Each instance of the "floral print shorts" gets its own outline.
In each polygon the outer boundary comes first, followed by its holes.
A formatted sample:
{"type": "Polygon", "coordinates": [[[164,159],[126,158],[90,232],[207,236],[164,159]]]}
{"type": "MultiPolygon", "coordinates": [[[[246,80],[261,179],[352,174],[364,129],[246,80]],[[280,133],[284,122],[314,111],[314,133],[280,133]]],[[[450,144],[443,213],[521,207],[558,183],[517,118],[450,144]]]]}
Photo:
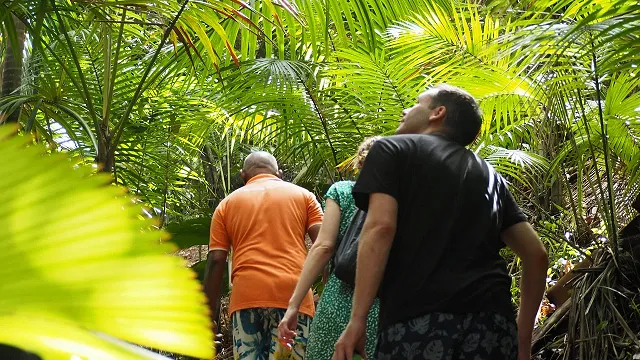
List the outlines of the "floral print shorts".
{"type": "Polygon", "coordinates": [[[376,360],[404,359],[448,360],[517,360],[517,330],[515,321],[499,314],[493,313],[450,314],[445,313],[430,313],[423,316],[387,327],[379,333],[376,360]]]}
{"type": "Polygon", "coordinates": [[[251,360],[300,360],[304,359],[312,317],[299,313],[298,318],[298,327],[294,345],[291,350],[279,343],[278,338],[278,325],[285,313],[285,309],[273,308],[253,308],[235,311],[232,315],[234,348],[233,346],[234,359],[251,360]]]}

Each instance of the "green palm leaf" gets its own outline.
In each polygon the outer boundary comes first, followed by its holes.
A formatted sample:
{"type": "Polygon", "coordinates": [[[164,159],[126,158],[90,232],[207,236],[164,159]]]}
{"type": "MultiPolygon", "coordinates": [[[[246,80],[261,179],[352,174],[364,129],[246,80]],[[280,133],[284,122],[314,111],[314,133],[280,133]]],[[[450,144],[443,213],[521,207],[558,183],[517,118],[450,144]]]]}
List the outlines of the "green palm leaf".
{"type": "Polygon", "coordinates": [[[143,358],[134,353],[107,346],[90,331],[100,332],[146,346],[205,358],[212,356],[212,339],[203,295],[193,273],[185,267],[181,259],[166,254],[174,250],[171,244],[160,242],[167,234],[153,229],[151,220],[140,220],[141,211],[118,187],[109,185],[109,177],[92,175],[89,167],[75,166],[61,154],[45,155],[42,146],[27,146],[25,137],[8,137],[10,131],[6,128],[0,131],[0,158],[4,159],[0,174],[0,182],[7,191],[0,194],[3,205],[0,215],[0,277],[4,278],[0,286],[0,342],[12,344],[33,351],[46,358],[67,358],[71,355],[126,359],[143,358]],[[84,344],[88,346],[62,346],[66,343],[84,344]],[[54,333],[54,324],[60,324],[54,333]]]}
{"type": "Polygon", "coordinates": [[[71,359],[77,358],[135,360],[143,359],[160,360],[168,360],[168,358],[129,344],[116,342],[99,334],[94,334],[63,318],[56,318],[49,315],[36,312],[37,313],[20,313],[8,315],[0,315],[0,322],[3,326],[4,338],[5,342],[27,348],[49,359],[69,359],[72,353],[71,359]]]}
{"type": "Polygon", "coordinates": [[[521,150],[515,150],[489,145],[480,144],[476,152],[489,163],[499,172],[503,175],[508,176],[527,188],[532,188],[535,181],[549,171],[550,165],[546,159],[533,153],[521,150]]]}

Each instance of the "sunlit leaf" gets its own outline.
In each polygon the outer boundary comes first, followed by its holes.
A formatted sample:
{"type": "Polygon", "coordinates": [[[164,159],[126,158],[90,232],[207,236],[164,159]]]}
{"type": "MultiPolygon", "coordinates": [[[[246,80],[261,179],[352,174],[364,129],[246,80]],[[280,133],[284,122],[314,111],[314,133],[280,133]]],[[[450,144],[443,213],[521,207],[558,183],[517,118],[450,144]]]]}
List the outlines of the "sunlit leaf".
{"type": "Polygon", "coordinates": [[[9,128],[0,128],[0,158],[4,159],[0,172],[0,181],[8,191],[0,193],[3,206],[0,213],[0,260],[3,264],[0,274],[3,280],[0,284],[0,328],[17,330],[0,332],[0,341],[23,347],[45,357],[58,358],[63,352],[67,357],[81,351],[71,343],[81,344],[85,340],[89,341],[87,351],[100,351],[100,343],[87,331],[97,331],[145,346],[206,358],[213,356],[212,339],[204,296],[193,274],[179,258],[167,254],[175,249],[161,241],[167,235],[152,228],[152,222],[140,220],[141,209],[118,187],[109,185],[109,177],[94,175],[84,166],[75,166],[62,154],[46,155],[40,145],[27,145],[28,137],[17,136],[9,137],[9,128]],[[49,340],[56,318],[62,321],[55,337],[49,340]],[[18,316],[32,316],[31,322],[20,323],[18,316]],[[26,323],[39,328],[30,330],[26,323]]]}

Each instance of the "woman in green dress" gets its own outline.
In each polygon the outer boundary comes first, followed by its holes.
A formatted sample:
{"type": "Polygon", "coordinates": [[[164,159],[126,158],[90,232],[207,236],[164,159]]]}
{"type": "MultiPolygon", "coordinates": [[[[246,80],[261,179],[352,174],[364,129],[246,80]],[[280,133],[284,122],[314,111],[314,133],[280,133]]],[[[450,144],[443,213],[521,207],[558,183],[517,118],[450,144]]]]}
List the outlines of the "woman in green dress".
{"type": "MultiPolygon", "coordinates": [[[[344,234],[357,210],[352,194],[354,181],[340,181],[332,185],[325,195],[326,203],[323,223],[316,241],[311,248],[305,263],[298,283],[290,300],[288,309],[279,325],[279,336],[281,340],[290,343],[295,336],[294,331],[297,327],[297,316],[301,302],[321,272],[333,257],[338,245],[337,241],[338,235],[344,234]]],[[[333,357],[334,346],[349,322],[352,307],[353,287],[338,279],[332,271],[320,299],[310,330],[306,351],[305,360],[329,360],[333,357]]],[[[373,358],[376,342],[379,304],[377,298],[368,314],[366,350],[368,358],[373,358]]],[[[361,168],[367,153],[373,144],[379,137],[366,138],[359,148],[357,155],[357,167],[361,168]]]]}

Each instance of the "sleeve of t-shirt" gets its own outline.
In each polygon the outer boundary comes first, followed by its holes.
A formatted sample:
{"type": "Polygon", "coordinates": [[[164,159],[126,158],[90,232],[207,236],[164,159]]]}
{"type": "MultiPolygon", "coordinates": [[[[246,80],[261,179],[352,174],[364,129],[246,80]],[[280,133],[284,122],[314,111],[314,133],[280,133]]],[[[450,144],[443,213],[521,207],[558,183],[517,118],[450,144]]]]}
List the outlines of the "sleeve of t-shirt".
{"type": "Polygon", "coordinates": [[[229,251],[231,243],[225,224],[224,219],[224,212],[223,207],[225,206],[221,203],[216,208],[213,215],[211,223],[210,230],[209,251],[216,250],[222,250],[229,251]]]}
{"type": "Polygon", "coordinates": [[[368,211],[369,196],[373,193],[384,193],[398,199],[399,191],[399,176],[397,156],[398,152],[398,148],[396,144],[387,138],[376,141],[370,150],[366,158],[358,179],[353,189],[353,196],[357,207],[364,211],[368,211]]]}
{"type": "Polygon", "coordinates": [[[317,224],[321,224],[323,220],[323,212],[320,204],[312,193],[308,192],[306,198],[307,196],[307,222],[306,226],[307,230],[313,226],[317,224]]]}
{"type": "Polygon", "coordinates": [[[341,199],[342,199],[342,194],[339,188],[339,187],[338,183],[333,183],[327,191],[324,197],[325,200],[330,199],[336,202],[342,210],[343,206],[341,199]]]}
{"type": "Polygon", "coordinates": [[[508,188],[504,184],[505,188],[503,203],[503,213],[502,226],[501,231],[505,230],[512,226],[521,222],[528,221],[526,216],[521,209],[516,203],[511,193],[508,188]]]}

